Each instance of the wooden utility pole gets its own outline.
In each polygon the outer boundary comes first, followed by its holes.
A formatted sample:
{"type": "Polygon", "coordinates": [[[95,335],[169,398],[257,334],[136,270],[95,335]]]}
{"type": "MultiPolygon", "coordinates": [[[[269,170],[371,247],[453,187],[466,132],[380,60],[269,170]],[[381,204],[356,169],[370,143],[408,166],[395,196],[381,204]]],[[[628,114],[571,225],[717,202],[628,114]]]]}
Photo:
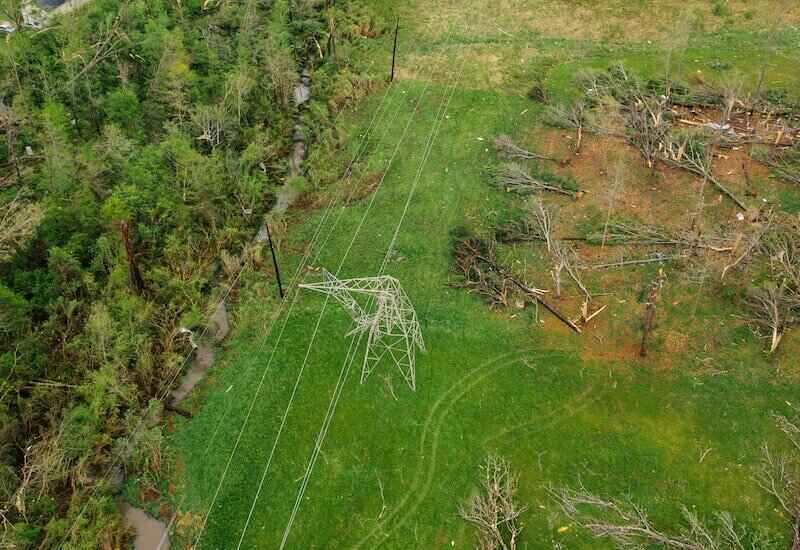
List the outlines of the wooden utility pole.
{"type": "Polygon", "coordinates": [[[398,17],[395,30],[392,60],[392,65],[391,69],[390,82],[394,81],[395,74],[396,58],[398,41],[399,27],[399,17],[398,17]]]}
{"type": "Polygon", "coordinates": [[[265,225],[267,237],[270,248],[273,264],[276,276],[276,279],[279,291],[280,298],[284,300],[284,291],[283,291],[279,267],[277,260],[272,238],[268,223],[265,221],[265,225]]]}
{"type": "Polygon", "coordinates": [[[666,280],[666,277],[662,268],[660,268],[656,277],[651,283],[645,307],[645,314],[643,324],[643,331],[640,350],[640,357],[647,357],[647,344],[654,325],[657,303],[660,292],[666,280]]]}
{"type": "Polygon", "coordinates": [[[126,221],[120,222],[120,231],[127,257],[129,269],[129,276],[130,282],[134,290],[137,294],[141,294],[144,289],[144,282],[139,269],[133,244],[131,240],[129,223],[126,221]]]}

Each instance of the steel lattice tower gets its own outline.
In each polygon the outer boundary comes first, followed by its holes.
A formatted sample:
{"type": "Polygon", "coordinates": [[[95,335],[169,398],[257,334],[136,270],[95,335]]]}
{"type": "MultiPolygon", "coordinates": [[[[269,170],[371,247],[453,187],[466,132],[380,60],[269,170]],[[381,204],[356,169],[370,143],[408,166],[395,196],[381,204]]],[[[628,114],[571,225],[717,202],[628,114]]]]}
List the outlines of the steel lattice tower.
{"type": "Polygon", "coordinates": [[[416,387],[415,370],[415,355],[417,347],[424,352],[425,347],[415,310],[408,297],[397,279],[390,276],[359,278],[339,280],[336,276],[323,269],[323,282],[298,285],[303,288],[323,293],[333,297],[344,307],[353,319],[355,326],[346,336],[367,335],[367,346],[362,368],[361,383],[363,383],[383,358],[388,355],[394,362],[413,391],[416,387]],[[366,298],[366,305],[362,306],[355,297],[366,298]]]}

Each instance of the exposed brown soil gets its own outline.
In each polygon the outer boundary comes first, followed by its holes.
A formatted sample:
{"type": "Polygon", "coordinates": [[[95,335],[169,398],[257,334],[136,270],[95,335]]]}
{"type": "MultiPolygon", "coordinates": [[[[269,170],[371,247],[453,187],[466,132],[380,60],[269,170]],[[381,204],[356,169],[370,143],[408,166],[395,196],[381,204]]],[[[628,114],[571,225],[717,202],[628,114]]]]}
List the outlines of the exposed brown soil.
{"type": "Polygon", "coordinates": [[[579,200],[569,204],[562,204],[562,214],[575,222],[587,217],[590,212],[607,212],[611,208],[613,216],[635,218],[643,222],[662,225],[668,227],[685,227],[688,221],[688,214],[696,203],[702,183],[699,178],[680,169],[659,165],[652,171],[647,168],[637,150],[620,138],[584,134],[580,151],[574,154],[575,134],[561,130],[544,129],[537,133],[533,140],[537,152],[559,159],[561,163],[548,163],[546,168],[560,175],[573,176],[585,193],[579,200]],[[614,189],[616,168],[618,164],[624,167],[621,173],[620,184],[614,189]]]}
{"type": "MultiPolygon", "coordinates": [[[[559,238],[577,235],[576,225],[590,217],[607,213],[611,201],[615,166],[623,165],[622,183],[614,196],[612,215],[677,230],[688,230],[693,219],[699,228],[717,229],[720,224],[731,224],[731,231],[749,231],[751,220],[737,221],[737,208],[709,183],[684,170],[660,164],[653,171],[647,168],[638,151],[621,138],[585,134],[579,154],[574,153],[575,133],[568,131],[541,128],[531,131],[520,145],[558,160],[543,164],[548,171],[574,178],[586,193],[576,201],[548,195],[546,202],[559,205],[559,238]]],[[[629,268],[580,271],[583,281],[591,289],[612,292],[594,297],[590,312],[605,305],[609,306],[586,326],[582,335],[572,339],[569,329],[540,307],[538,327],[547,343],[562,346],[570,340],[583,359],[602,363],[634,361],[658,369],[670,369],[691,354],[712,352],[715,343],[705,337],[702,330],[691,332],[673,323],[674,309],[692,307],[682,303],[686,282],[684,270],[673,272],[672,264],[665,264],[668,274],[675,273],[657,311],[651,352],[647,358],[639,357],[641,324],[645,309],[639,298],[647,282],[641,269],[629,268]]],[[[769,176],[769,169],[750,158],[747,146],[721,150],[714,155],[713,166],[715,175],[738,194],[757,205],[762,194],[773,192],[776,184],[769,176]]],[[[524,278],[536,287],[554,289],[551,275],[552,261],[543,243],[519,244],[510,257],[518,272],[524,271],[524,278]]],[[[644,258],[657,250],[670,254],[673,250],[662,247],[594,245],[572,240],[572,245],[583,265],[598,264],[633,258],[644,258]]],[[[547,300],[573,320],[579,319],[583,297],[564,271],[562,275],[563,299],[549,293],[547,300]]],[[[731,260],[730,253],[697,252],[689,264],[706,265],[712,278],[717,277],[723,266],[731,260]]]]}

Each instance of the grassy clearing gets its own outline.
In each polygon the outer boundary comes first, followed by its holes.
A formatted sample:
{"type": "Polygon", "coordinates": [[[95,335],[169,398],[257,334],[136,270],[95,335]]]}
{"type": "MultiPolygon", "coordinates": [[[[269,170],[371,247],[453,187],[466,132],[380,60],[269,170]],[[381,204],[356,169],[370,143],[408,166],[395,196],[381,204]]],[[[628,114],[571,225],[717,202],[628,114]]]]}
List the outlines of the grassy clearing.
{"type": "MultiPolygon", "coordinates": [[[[336,267],[364,213],[370,211],[341,271],[344,276],[368,275],[378,269],[415,178],[427,140],[458,58],[466,58],[463,74],[413,198],[388,272],[400,279],[418,311],[429,352],[418,359],[418,391],[412,394],[388,367],[376,371],[364,386],[354,372],[348,381],[289,540],[289,547],[406,548],[470,547],[474,533],[456,516],[456,508],[474,489],[476,467],[489,451],[504,455],[521,476],[520,501],[531,505],[524,517],[523,548],[550,548],[552,538],[571,548],[601,547],[573,528],[557,532],[564,525],[545,493],[547,484],[572,485],[579,479],[598,494],[625,495],[648,505],[654,521],[668,528],[678,525],[681,502],[705,515],[725,509],[746,525],[785,532],[783,521],[750,477],[763,440],[776,438],[769,414],[795,399],[790,356],[783,356],[784,374],[777,374],[761,352],[761,344],[737,323],[724,299],[699,300],[690,323],[680,302],[689,299],[678,285],[667,288],[653,361],[641,362],[623,352],[637,333],[638,297],[653,273],[648,268],[625,273],[626,287],[614,300],[598,334],[610,336],[600,343],[592,332],[579,337],[561,331],[549,316],[540,328],[530,312],[491,312],[475,297],[449,288],[451,232],[461,226],[483,235],[503,217],[514,199],[486,185],[483,170],[495,158],[488,141],[497,134],[526,135],[541,121],[541,108],[524,96],[541,67],[551,96],[567,96],[575,70],[623,60],[647,75],[663,71],[664,48],[632,42],[613,50],[569,29],[546,23],[560,11],[534,10],[519,18],[517,3],[491,4],[505,32],[526,32],[525,44],[485,26],[490,18],[461,24],[459,18],[484,4],[475,0],[420,10],[416,2],[402,5],[400,12],[426,14],[405,31],[401,78],[381,108],[379,93],[341,123],[349,149],[330,162],[345,164],[376,108],[384,109],[362,168],[364,173],[384,172],[419,97],[422,105],[370,209],[368,197],[332,214],[340,217],[313,266],[336,267]],[[501,41],[496,59],[485,59],[489,40],[501,41]],[[486,81],[486,70],[505,75],[503,82],[486,81]],[[519,63],[507,61],[524,49],[533,53],[519,63]],[[458,32],[449,39],[442,37],[448,24],[458,32]],[[529,20],[538,26],[516,28],[529,20]]],[[[177,418],[172,447],[180,465],[176,501],[186,497],[182,511],[191,510],[179,530],[187,535],[209,504],[265,367],[271,365],[203,536],[203,548],[236,547],[323,303],[319,296],[302,294],[287,320],[280,346],[262,339],[276,306],[258,274],[252,274],[236,333],[204,391],[196,397],[197,412],[192,422],[177,418]]],[[[347,349],[347,314],[331,303],[325,312],[242,547],[273,547],[280,540],[347,349]]],[[[697,72],[688,60],[704,63],[765,50],[760,33],[741,32],[735,49],[711,46],[726,43],[728,30],[712,35],[692,34],[681,72],[697,72]]],[[[291,273],[323,213],[318,210],[291,211],[289,231],[283,246],[284,270],[291,273]]],[[[536,251],[516,249],[504,252],[536,266],[536,251]]],[[[752,23],[733,2],[733,21],[747,27],[752,23]]],[[[751,79],[756,68],[736,63],[736,70],[751,79]]],[[[797,62],[796,56],[783,49],[777,63],[797,62]]],[[[713,9],[711,3],[697,3],[699,10],[713,9]]],[[[644,7],[631,13],[652,17],[644,7]]],[[[785,354],[794,352],[788,336],[785,354]]],[[[784,78],[777,67],[772,81],[784,78]]]]}

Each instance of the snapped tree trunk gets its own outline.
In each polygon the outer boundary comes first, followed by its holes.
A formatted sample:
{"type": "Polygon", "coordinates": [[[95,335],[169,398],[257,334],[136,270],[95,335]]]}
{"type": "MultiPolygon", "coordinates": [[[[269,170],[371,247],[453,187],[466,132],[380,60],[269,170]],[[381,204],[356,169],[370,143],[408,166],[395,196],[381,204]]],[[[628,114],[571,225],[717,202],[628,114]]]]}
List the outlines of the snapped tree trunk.
{"type": "Polygon", "coordinates": [[[660,291],[663,287],[665,280],[663,269],[659,269],[658,276],[651,282],[645,309],[642,337],[640,349],[640,357],[647,357],[647,350],[648,342],[654,326],[657,303],[659,297],[660,291]]]}
{"type": "Polygon", "coordinates": [[[128,262],[129,274],[130,283],[134,291],[138,294],[142,293],[145,285],[137,262],[135,250],[131,239],[129,222],[124,221],[120,223],[120,232],[124,245],[128,262]]]}

